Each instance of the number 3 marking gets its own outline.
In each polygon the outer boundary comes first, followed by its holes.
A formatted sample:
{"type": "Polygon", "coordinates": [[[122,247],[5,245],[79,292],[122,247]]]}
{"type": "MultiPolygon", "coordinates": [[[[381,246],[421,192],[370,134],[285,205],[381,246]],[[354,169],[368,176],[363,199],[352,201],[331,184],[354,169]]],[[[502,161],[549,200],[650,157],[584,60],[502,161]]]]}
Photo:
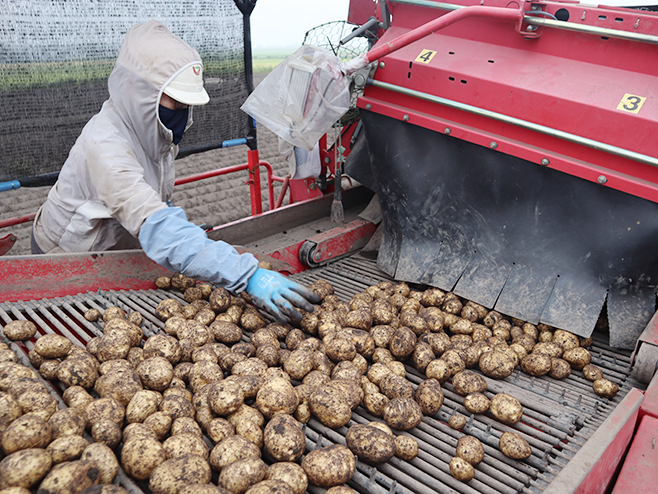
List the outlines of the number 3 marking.
{"type": "Polygon", "coordinates": [[[646,99],[646,97],[643,97],[626,93],[622,99],[616,109],[631,113],[636,114],[638,113],[646,99]]]}

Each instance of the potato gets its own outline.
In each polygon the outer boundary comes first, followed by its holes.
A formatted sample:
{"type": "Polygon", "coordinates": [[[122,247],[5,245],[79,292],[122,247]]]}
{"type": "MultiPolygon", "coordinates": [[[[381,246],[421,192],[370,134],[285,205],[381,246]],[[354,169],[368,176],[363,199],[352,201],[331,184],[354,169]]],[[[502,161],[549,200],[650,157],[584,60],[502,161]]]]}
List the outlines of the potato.
{"type": "Polygon", "coordinates": [[[294,494],[292,489],[286,482],[279,480],[263,480],[251,486],[245,493],[252,494],[294,494]]]}
{"type": "Polygon", "coordinates": [[[99,310],[94,308],[90,308],[92,309],[88,309],[84,314],[84,317],[87,321],[94,322],[101,318],[101,314],[99,310]]]}
{"type": "Polygon", "coordinates": [[[384,463],[394,456],[396,450],[394,438],[390,435],[374,427],[367,425],[357,424],[350,427],[345,437],[347,447],[364,462],[373,465],[384,463]]]}
{"type": "Polygon", "coordinates": [[[417,341],[417,337],[411,329],[407,327],[399,327],[394,332],[391,337],[389,344],[389,349],[392,355],[401,360],[404,360],[413,354],[417,341]]]}
{"type": "Polygon", "coordinates": [[[260,428],[265,424],[265,419],[262,413],[256,409],[245,404],[243,404],[237,411],[227,417],[228,422],[235,427],[239,422],[244,421],[251,421],[257,423],[260,428]]]}
{"type": "Polygon", "coordinates": [[[51,454],[42,448],[28,448],[10,454],[0,461],[0,489],[5,489],[13,486],[22,487],[29,489],[38,484],[51,468],[52,463],[51,454]]]}
{"type": "Polygon", "coordinates": [[[517,399],[507,394],[499,393],[494,395],[490,403],[490,411],[496,418],[509,425],[512,425],[520,421],[523,414],[523,407],[517,399]]]}
{"type": "Polygon", "coordinates": [[[333,380],[344,379],[351,380],[356,382],[360,381],[361,373],[358,367],[351,361],[342,361],[335,366],[331,372],[331,376],[333,380]]]}
{"type": "Polygon", "coordinates": [[[64,408],[54,413],[48,421],[52,431],[52,440],[54,440],[61,437],[73,435],[81,436],[83,435],[86,423],[86,419],[74,408],[64,408]]]}
{"type": "Polygon", "coordinates": [[[38,494],[78,494],[87,488],[99,483],[99,472],[92,464],[81,461],[73,461],[58,465],[49,472],[39,486],[38,494]]]}
{"type": "Polygon", "coordinates": [[[298,380],[302,380],[305,376],[307,374],[313,370],[313,353],[306,350],[298,350],[293,351],[283,365],[284,370],[290,375],[291,379],[298,380]]]}
{"type": "Polygon", "coordinates": [[[177,494],[230,494],[230,492],[225,489],[215,486],[212,484],[190,484],[189,483],[181,487],[177,494]]]}
{"type": "Polygon", "coordinates": [[[95,442],[106,445],[111,448],[115,448],[120,442],[122,438],[122,430],[119,424],[107,418],[96,421],[91,428],[91,434],[95,442]]]}
{"type": "Polygon", "coordinates": [[[571,364],[572,368],[578,370],[582,370],[586,364],[587,365],[591,363],[591,356],[590,352],[586,349],[582,347],[576,347],[564,351],[562,358],[571,364]]]}
{"type": "Polygon", "coordinates": [[[610,399],[614,398],[619,389],[618,385],[609,380],[604,378],[600,378],[593,382],[593,389],[596,394],[610,399]]]}
{"type": "Polygon", "coordinates": [[[604,378],[603,371],[602,373],[601,369],[591,364],[586,364],[582,369],[583,376],[588,380],[593,382],[594,381],[604,378]]]}
{"type": "Polygon", "coordinates": [[[302,467],[296,463],[292,462],[278,462],[269,466],[264,477],[265,480],[279,480],[288,484],[291,488],[294,494],[303,494],[306,492],[308,485],[308,478],[302,467]]]}
{"type": "Polygon", "coordinates": [[[574,334],[564,330],[558,329],[554,331],[552,341],[562,347],[564,351],[581,346],[578,337],[574,334]]]}
{"type": "Polygon", "coordinates": [[[72,346],[72,342],[63,336],[55,334],[45,334],[37,339],[34,347],[35,351],[43,357],[48,359],[65,358],[68,354],[72,346]]]}
{"type": "Polygon", "coordinates": [[[127,474],[137,480],[143,480],[148,479],[155,468],[166,460],[166,455],[163,445],[156,439],[144,436],[136,437],[124,443],[121,453],[121,465],[127,474]]]}
{"type": "Polygon", "coordinates": [[[52,435],[52,430],[50,426],[44,419],[32,413],[24,415],[11,422],[3,433],[1,438],[2,442],[2,448],[7,455],[23,449],[36,448],[44,448],[50,443],[52,435]]]}
{"type": "Polygon", "coordinates": [[[291,416],[287,414],[276,414],[268,423],[265,427],[263,435],[264,445],[265,449],[276,461],[295,462],[299,460],[304,453],[306,446],[305,436],[303,431],[298,422],[291,416]]]}
{"type": "Polygon", "coordinates": [[[172,336],[160,334],[155,334],[147,339],[143,346],[144,358],[147,359],[154,357],[165,357],[172,365],[176,365],[181,360],[182,352],[178,340],[172,336]]]}
{"type": "Polygon", "coordinates": [[[282,378],[275,378],[263,384],[258,391],[256,398],[256,404],[261,413],[266,417],[270,418],[277,413],[293,414],[299,403],[299,399],[290,382],[282,378]]]}
{"type": "Polygon", "coordinates": [[[438,412],[444,401],[444,397],[439,380],[431,378],[424,381],[419,384],[415,392],[414,397],[416,401],[419,405],[423,414],[430,416],[434,416],[438,412]]]}
{"type": "Polygon", "coordinates": [[[477,392],[482,393],[487,390],[487,381],[481,376],[472,371],[464,370],[454,375],[452,381],[452,386],[457,393],[463,396],[477,392]]]}
{"type": "Polygon", "coordinates": [[[531,456],[532,451],[526,440],[520,435],[514,432],[504,432],[501,436],[499,442],[499,448],[501,452],[510,458],[520,460],[525,459],[531,456]]]}
{"type": "Polygon", "coordinates": [[[162,396],[157,392],[150,390],[141,390],[134,394],[126,408],[126,422],[129,423],[142,422],[150,415],[154,413],[158,410],[159,403],[162,399],[162,396]]]}
{"type": "Polygon", "coordinates": [[[435,359],[428,364],[425,370],[426,378],[433,378],[437,380],[441,383],[446,382],[450,377],[450,368],[445,360],[439,359],[435,359]]]}
{"type": "Polygon", "coordinates": [[[514,363],[506,354],[496,350],[495,350],[482,354],[479,363],[479,369],[487,376],[496,379],[503,379],[511,375],[514,369],[514,363]]]}
{"type": "Polygon", "coordinates": [[[390,400],[386,405],[383,414],[383,419],[391,428],[399,430],[408,430],[418,425],[422,419],[422,411],[418,403],[411,398],[401,397],[390,400]]]}
{"type": "Polygon", "coordinates": [[[25,320],[15,320],[7,323],[3,330],[5,336],[12,341],[26,341],[34,337],[37,331],[37,327],[33,322],[25,320]]]}
{"type": "Polygon", "coordinates": [[[57,411],[58,407],[57,401],[46,391],[37,388],[31,388],[15,398],[17,403],[21,406],[22,411],[24,414],[31,413],[38,415],[46,421],[57,411]]]}
{"type": "Polygon", "coordinates": [[[168,460],[172,459],[181,458],[188,455],[192,455],[200,457],[207,461],[209,454],[209,448],[203,440],[201,436],[187,433],[181,433],[170,436],[163,443],[163,447],[165,451],[165,455],[168,460]]]}
{"type": "Polygon", "coordinates": [[[79,459],[84,449],[91,443],[81,436],[71,435],[73,436],[65,436],[54,440],[48,445],[46,449],[51,455],[53,464],[57,464],[68,461],[79,459]]]}
{"type": "MultiPolygon", "coordinates": [[[[208,361],[201,361],[194,363],[188,374],[189,385],[192,391],[196,392],[207,384],[217,381],[221,381],[223,378],[223,372],[219,365],[213,363],[208,361]]],[[[244,355],[241,355],[229,352],[222,358],[225,358],[231,355],[245,359],[244,355]]]]}
{"type": "Polygon", "coordinates": [[[213,418],[208,424],[206,428],[206,432],[208,436],[215,444],[230,436],[235,435],[235,429],[233,425],[229,423],[226,419],[222,418],[213,418]]]}
{"type": "Polygon", "coordinates": [[[261,450],[255,444],[239,435],[234,435],[228,437],[215,445],[209,456],[209,462],[212,468],[219,471],[231,463],[240,459],[252,457],[257,458],[261,458],[261,450]]]}
{"type": "Polygon", "coordinates": [[[474,413],[485,413],[490,407],[490,401],[483,393],[478,392],[468,394],[464,399],[463,404],[469,412],[474,413]]]}
{"type": "Polygon", "coordinates": [[[419,447],[418,443],[416,439],[412,437],[403,435],[400,435],[395,438],[394,442],[395,446],[395,456],[403,460],[409,461],[416,457],[419,451],[419,447]]]}
{"type": "Polygon", "coordinates": [[[131,347],[131,337],[129,333],[125,331],[116,330],[111,334],[106,334],[99,339],[97,343],[97,350],[95,354],[96,358],[101,362],[116,359],[124,359],[126,358],[131,347]]]}
{"type": "Polygon", "coordinates": [[[136,371],[131,368],[124,368],[116,367],[97,379],[94,388],[101,398],[113,398],[123,406],[127,406],[137,392],[143,390],[141,378],[136,371]]]}
{"type": "Polygon", "coordinates": [[[203,432],[200,426],[194,418],[185,417],[181,417],[172,422],[171,431],[171,435],[182,434],[186,433],[194,435],[198,437],[203,437],[203,432]]]}
{"type": "Polygon", "coordinates": [[[332,445],[311,451],[303,459],[301,465],[307,475],[308,479],[310,483],[321,487],[330,487],[339,485],[348,482],[354,474],[356,466],[354,455],[346,446],[340,445],[332,445]]]}
{"type": "Polygon", "coordinates": [[[242,422],[238,422],[235,426],[235,434],[239,435],[250,441],[255,444],[258,448],[262,448],[264,444],[264,433],[262,428],[258,426],[255,422],[247,421],[242,422]]]}
{"type": "Polygon", "coordinates": [[[25,377],[39,380],[38,379],[38,374],[32,369],[18,364],[14,362],[3,362],[0,366],[0,391],[6,391],[10,385],[19,379],[25,377]]]}
{"type": "Polygon", "coordinates": [[[448,366],[451,377],[462,371],[466,368],[464,360],[462,357],[463,353],[455,349],[449,349],[444,352],[440,358],[446,362],[448,366]]]}
{"type": "Polygon", "coordinates": [[[100,443],[94,443],[88,445],[83,451],[80,459],[90,463],[99,471],[99,483],[104,484],[108,484],[113,482],[119,472],[119,463],[113,451],[107,445],[100,443]]]}
{"type": "Polygon", "coordinates": [[[164,397],[160,406],[160,411],[164,412],[170,415],[173,421],[174,420],[180,417],[189,417],[194,418],[196,411],[194,406],[189,400],[178,394],[169,394],[164,397]]]}
{"type": "Polygon", "coordinates": [[[149,426],[142,423],[134,423],[132,424],[128,424],[122,431],[123,440],[124,444],[137,438],[146,438],[158,440],[156,434],[149,426]]]}
{"type": "Polygon", "coordinates": [[[374,393],[370,393],[365,395],[363,400],[363,404],[366,409],[373,415],[379,417],[383,415],[385,407],[389,400],[386,396],[378,392],[374,393]]]}
{"type": "Polygon", "coordinates": [[[240,494],[244,492],[253,485],[259,482],[264,478],[267,468],[266,464],[258,457],[251,457],[243,458],[235,461],[225,466],[220,472],[218,482],[219,486],[226,489],[235,494],[240,494]]]}
{"type": "Polygon", "coordinates": [[[357,354],[356,347],[353,342],[339,337],[332,340],[326,344],[325,349],[327,357],[335,363],[346,360],[353,360],[357,354]]]}
{"type": "Polygon", "coordinates": [[[551,358],[551,369],[548,374],[551,377],[558,379],[563,379],[569,376],[571,372],[571,366],[568,362],[561,358],[551,358]]]}
{"type": "Polygon", "coordinates": [[[209,388],[207,399],[208,404],[215,414],[221,416],[225,416],[234,412],[241,406],[244,401],[244,394],[242,388],[239,383],[225,380],[209,384],[209,388]]]}
{"type": "Polygon", "coordinates": [[[103,331],[104,336],[109,336],[110,338],[119,334],[120,333],[126,333],[130,338],[130,346],[140,346],[144,335],[141,328],[124,318],[115,318],[105,324],[103,331]]]}
{"type": "Polygon", "coordinates": [[[334,389],[343,395],[351,409],[353,410],[362,403],[364,397],[364,393],[358,381],[346,379],[333,379],[324,385],[326,389],[334,389]]]}
{"type": "Polygon", "coordinates": [[[475,475],[475,471],[472,465],[468,462],[460,457],[453,457],[449,463],[450,472],[453,477],[458,480],[464,482],[468,482],[473,479],[475,475]]]}
{"type": "Polygon", "coordinates": [[[66,389],[63,394],[63,400],[70,408],[74,408],[79,411],[84,410],[88,404],[95,400],[82,386],[75,386],[75,385],[66,389]]]}
{"type": "Polygon", "coordinates": [[[450,427],[456,430],[460,430],[464,428],[467,423],[467,418],[462,415],[458,413],[455,413],[449,417],[448,423],[450,427]]]}
{"type": "Polygon", "coordinates": [[[312,414],[325,426],[333,428],[338,428],[348,423],[352,415],[352,409],[342,393],[338,393],[332,388],[321,386],[314,391],[309,398],[308,401],[312,414]]]}
{"type": "Polygon", "coordinates": [[[14,398],[9,394],[0,391],[0,433],[6,430],[10,423],[11,423],[22,415],[22,408],[14,398]]]}
{"type": "Polygon", "coordinates": [[[391,372],[389,372],[383,376],[379,382],[379,387],[382,393],[390,399],[393,399],[399,397],[414,397],[414,389],[411,383],[407,380],[391,372]]]}
{"type": "Polygon", "coordinates": [[[547,374],[551,371],[552,365],[551,355],[533,352],[522,359],[520,364],[521,368],[524,372],[533,376],[541,376],[547,374]]]}
{"type": "Polygon", "coordinates": [[[149,481],[149,488],[153,494],[178,494],[180,488],[188,483],[208,484],[211,479],[211,469],[206,460],[198,456],[192,455],[188,455],[182,457],[165,461],[156,467],[151,474],[149,481]]]}
{"type": "Polygon", "coordinates": [[[177,335],[180,345],[180,340],[189,339],[193,341],[196,346],[202,346],[209,342],[214,338],[211,331],[207,326],[200,322],[195,320],[187,320],[179,326],[177,330],[177,335]]]}
{"type": "Polygon", "coordinates": [[[93,388],[99,375],[96,367],[93,362],[86,358],[70,357],[60,363],[57,369],[57,378],[65,387],[80,386],[87,389],[93,388]]]}
{"type": "Polygon", "coordinates": [[[125,407],[115,399],[107,397],[109,398],[101,398],[90,403],[85,407],[85,413],[87,421],[87,427],[91,428],[95,423],[102,419],[109,419],[120,425],[122,424],[125,416],[125,407]]]}
{"type": "Polygon", "coordinates": [[[128,490],[118,485],[110,484],[101,484],[89,487],[83,490],[80,494],[130,494],[128,490]]]}
{"type": "Polygon", "coordinates": [[[472,465],[477,465],[484,459],[484,448],[480,440],[472,436],[462,436],[458,441],[456,448],[456,455],[472,465]]]}

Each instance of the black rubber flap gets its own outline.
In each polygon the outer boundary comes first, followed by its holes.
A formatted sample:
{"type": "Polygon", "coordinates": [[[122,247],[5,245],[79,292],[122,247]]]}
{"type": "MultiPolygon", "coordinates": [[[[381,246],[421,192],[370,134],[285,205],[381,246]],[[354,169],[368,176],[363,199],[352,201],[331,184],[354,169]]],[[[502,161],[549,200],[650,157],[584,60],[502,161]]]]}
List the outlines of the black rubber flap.
{"type": "Polygon", "coordinates": [[[543,322],[586,337],[590,335],[608,296],[611,343],[622,348],[631,348],[655,310],[655,290],[658,277],[658,204],[511,156],[387,117],[361,110],[372,174],[384,217],[383,237],[378,260],[379,267],[397,279],[436,286],[512,316],[534,323],[543,322]]]}

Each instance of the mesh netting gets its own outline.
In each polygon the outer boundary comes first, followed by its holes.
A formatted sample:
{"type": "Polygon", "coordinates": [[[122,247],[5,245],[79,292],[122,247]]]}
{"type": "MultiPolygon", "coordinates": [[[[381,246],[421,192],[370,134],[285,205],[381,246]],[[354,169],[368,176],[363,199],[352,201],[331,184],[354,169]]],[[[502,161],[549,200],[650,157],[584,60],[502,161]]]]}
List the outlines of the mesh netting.
{"type": "Polygon", "coordinates": [[[134,24],[154,19],[161,21],[174,33],[196,48],[204,62],[205,87],[211,98],[209,104],[194,109],[194,124],[186,134],[180,148],[202,146],[248,135],[247,116],[238,109],[248,95],[244,58],[243,16],[232,0],[117,0],[109,1],[87,0],[0,0],[0,150],[0,182],[58,171],[83,127],[108,97],[107,82],[127,30],[134,24]]]}

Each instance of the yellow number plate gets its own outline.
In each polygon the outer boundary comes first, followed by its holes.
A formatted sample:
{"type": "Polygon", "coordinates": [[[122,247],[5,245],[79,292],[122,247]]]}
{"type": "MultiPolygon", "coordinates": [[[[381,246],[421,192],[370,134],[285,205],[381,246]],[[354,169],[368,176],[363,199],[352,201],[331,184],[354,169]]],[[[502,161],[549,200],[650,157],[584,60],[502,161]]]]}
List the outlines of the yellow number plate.
{"type": "Polygon", "coordinates": [[[423,63],[428,64],[436,54],[437,52],[433,50],[424,49],[421,52],[418,56],[414,61],[423,63]]]}
{"type": "Polygon", "coordinates": [[[646,97],[643,97],[626,93],[622,99],[616,109],[631,113],[636,114],[638,113],[646,99],[646,97]]]}

